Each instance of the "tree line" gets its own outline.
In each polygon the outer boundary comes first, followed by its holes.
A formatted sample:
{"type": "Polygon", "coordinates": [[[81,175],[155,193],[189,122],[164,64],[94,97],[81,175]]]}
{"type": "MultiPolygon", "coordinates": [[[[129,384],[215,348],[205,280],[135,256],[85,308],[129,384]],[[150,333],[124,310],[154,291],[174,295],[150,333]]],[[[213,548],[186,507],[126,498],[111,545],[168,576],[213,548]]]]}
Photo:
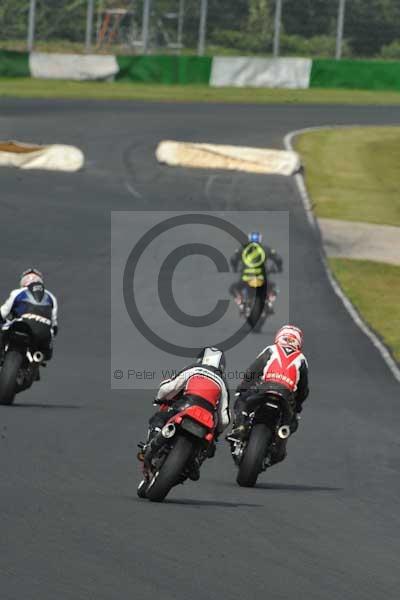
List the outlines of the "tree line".
{"type": "MultiPolygon", "coordinates": [[[[207,41],[214,48],[223,48],[242,53],[271,53],[274,23],[275,0],[208,0],[207,41]]],[[[400,0],[347,0],[344,33],[344,55],[369,57],[381,55],[400,59],[400,0]]],[[[333,55],[337,22],[338,0],[283,0],[281,39],[281,46],[283,54],[324,55],[333,55]]],[[[39,38],[83,41],[85,32],[87,0],[37,0],[37,19],[36,28],[39,38]]],[[[29,0],[0,0],[0,32],[3,40],[13,37],[23,38],[26,33],[29,0]]],[[[152,28],[164,27],[172,31],[176,24],[170,17],[172,12],[177,10],[179,0],[152,0],[152,28]]],[[[186,47],[196,47],[200,0],[185,0],[184,43],[186,47]]],[[[95,5],[126,7],[134,13],[136,21],[140,25],[143,0],[96,0],[95,5]]]]}
{"type": "MultiPolygon", "coordinates": [[[[242,50],[253,47],[255,51],[267,51],[271,49],[274,23],[275,0],[209,0],[210,9],[209,34],[211,39],[227,41],[227,35],[242,50]]],[[[391,45],[400,47],[400,0],[347,0],[344,27],[345,49],[348,55],[369,57],[379,55],[383,47],[391,45]]],[[[329,40],[334,41],[336,34],[338,6],[339,0],[282,0],[282,46],[298,43],[299,47],[307,40],[320,40],[321,51],[329,40]]]]}

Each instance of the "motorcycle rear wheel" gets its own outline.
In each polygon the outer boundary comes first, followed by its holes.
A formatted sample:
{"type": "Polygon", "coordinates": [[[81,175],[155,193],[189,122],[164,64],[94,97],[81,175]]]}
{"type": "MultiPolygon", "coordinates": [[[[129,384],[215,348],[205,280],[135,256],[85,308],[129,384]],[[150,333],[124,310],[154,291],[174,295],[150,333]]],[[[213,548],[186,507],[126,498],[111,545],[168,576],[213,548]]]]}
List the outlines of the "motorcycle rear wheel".
{"type": "Polygon", "coordinates": [[[10,405],[13,403],[17,389],[17,375],[22,363],[23,359],[22,355],[16,351],[12,350],[6,353],[0,375],[0,405],[10,405]]]}
{"type": "Polygon", "coordinates": [[[248,317],[247,316],[247,321],[251,328],[255,329],[260,320],[262,311],[263,309],[263,303],[261,298],[257,296],[256,296],[250,313],[248,317]]]}
{"type": "Polygon", "coordinates": [[[190,439],[184,436],[178,436],[173,447],[165,461],[162,465],[159,471],[154,474],[146,490],[146,497],[153,502],[162,502],[165,498],[173,486],[176,485],[193,452],[193,445],[190,439]]]}
{"type": "Polygon", "coordinates": [[[264,459],[267,453],[268,448],[272,442],[273,432],[264,424],[256,424],[252,429],[248,443],[240,463],[236,482],[243,487],[253,487],[256,483],[259,473],[262,471],[264,459]]]}

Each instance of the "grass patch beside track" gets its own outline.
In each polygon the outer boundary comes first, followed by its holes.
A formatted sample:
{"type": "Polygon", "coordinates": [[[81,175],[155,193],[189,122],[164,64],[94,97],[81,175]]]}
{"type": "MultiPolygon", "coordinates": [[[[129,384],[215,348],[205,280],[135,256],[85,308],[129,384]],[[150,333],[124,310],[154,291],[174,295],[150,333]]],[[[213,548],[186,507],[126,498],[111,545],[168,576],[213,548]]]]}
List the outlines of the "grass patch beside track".
{"type": "Polygon", "coordinates": [[[335,276],[339,282],[343,290],[360,313],[374,330],[381,336],[385,344],[391,349],[396,360],[400,362],[400,305],[399,301],[400,279],[400,267],[377,262],[347,259],[329,258],[328,262],[335,276]]]}
{"type": "MultiPolygon", "coordinates": [[[[400,226],[400,127],[353,127],[325,129],[302,134],[295,141],[295,148],[301,155],[305,168],[305,180],[317,217],[400,226]]],[[[329,266],[344,292],[371,327],[391,350],[396,360],[400,362],[400,305],[399,301],[400,279],[400,267],[383,263],[364,260],[328,258],[329,266]]]]}
{"type": "Polygon", "coordinates": [[[256,88],[213,88],[203,85],[188,85],[188,86],[117,82],[82,82],[51,80],[43,80],[28,78],[1,78],[0,83],[0,97],[45,98],[86,99],[139,100],[179,102],[213,102],[263,104],[279,103],[296,104],[353,104],[376,105],[400,105],[400,93],[396,92],[369,91],[359,90],[338,90],[316,89],[294,90],[256,88]]]}
{"type": "Polygon", "coordinates": [[[296,149],[301,155],[305,168],[306,184],[313,202],[317,217],[329,218],[400,226],[400,127],[355,127],[347,128],[324,129],[300,135],[295,142],[296,149]]]}

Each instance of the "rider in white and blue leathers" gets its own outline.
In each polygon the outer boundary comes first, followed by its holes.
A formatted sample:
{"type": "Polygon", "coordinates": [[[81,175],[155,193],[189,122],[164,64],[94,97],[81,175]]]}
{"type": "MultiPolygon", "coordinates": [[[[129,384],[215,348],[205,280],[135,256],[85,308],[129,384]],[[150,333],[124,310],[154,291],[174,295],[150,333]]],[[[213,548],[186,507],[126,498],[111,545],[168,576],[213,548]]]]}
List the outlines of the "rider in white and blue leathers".
{"type": "Polygon", "coordinates": [[[52,340],[58,331],[58,324],[57,320],[58,310],[58,305],[56,297],[44,287],[44,282],[42,273],[36,269],[30,268],[22,273],[20,281],[20,287],[12,291],[8,298],[0,308],[0,320],[3,324],[2,329],[5,333],[15,319],[22,319],[29,322],[32,327],[37,329],[42,341],[42,350],[44,351],[46,360],[50,359],[52,355],[52,340]]]}

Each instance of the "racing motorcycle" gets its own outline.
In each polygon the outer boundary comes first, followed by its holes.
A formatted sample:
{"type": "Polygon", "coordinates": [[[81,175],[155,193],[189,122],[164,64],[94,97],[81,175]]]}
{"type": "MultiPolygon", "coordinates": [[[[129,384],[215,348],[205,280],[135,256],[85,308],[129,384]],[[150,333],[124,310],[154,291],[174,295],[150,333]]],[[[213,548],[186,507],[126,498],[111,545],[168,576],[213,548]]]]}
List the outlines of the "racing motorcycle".
{"type": "MultiPolygon", "coordinates": [[[[44,361],[44,354],[38,348],[37,321],[44,318],[37,315],[27,314],[6,324],[2,328],[2,346],[0,350],[0,405],[12,405],[16,394],[31,387],[34,381],[40,379],[39,369],[44,361]]],[[[39,323],[40,329],[47,328],[48,323],[39,323]]]]}
{"type": "Polygon", "coordinates": [[[244,287],[239,301],[241,307],[240,312],[246,319],[251,329],[259,331],[266,320],[270,315],[274,314],[273,306],[276,300],[279,291],[275,284],[272,282],[268,284],[267,293],[265,300],[257,294],[257,288],[262,286],[263,282],[259,283],[256,279],[248,282],[246,287],[244,287]]]}
{"type": "Polygon", "coordinates": [[[153,438],[149,444],[138,444],[141,449],[143,464],[143,478],[138,487],[137,493],[140,498],[146,498],[154,502],[162,502],[173,487],[189,478],[198,479],[193,473],[197,473],[200,466],[205,459],[212,456],[215,448],[214,436],[215,422],[213,414],[207,409],[190,401],[181,403],[180,412],[171,417],[158,434],[153,438]]]}
{"type": "Polygon", "coordinates": [[[269,390],[265,390],[261,388],[250,395],[247,400],[247,421],[245,430],[241,440],[228,436],[227,439],[230,443],[233,460],[238,467],[237,482],[242,487],[252,487],[256,484],[259,474],[273,464],[273,458],[280,441],[288,438],[292,432],[290,426],[293,422],[293,411],[289,402],[281,393],[269,390]]]}

